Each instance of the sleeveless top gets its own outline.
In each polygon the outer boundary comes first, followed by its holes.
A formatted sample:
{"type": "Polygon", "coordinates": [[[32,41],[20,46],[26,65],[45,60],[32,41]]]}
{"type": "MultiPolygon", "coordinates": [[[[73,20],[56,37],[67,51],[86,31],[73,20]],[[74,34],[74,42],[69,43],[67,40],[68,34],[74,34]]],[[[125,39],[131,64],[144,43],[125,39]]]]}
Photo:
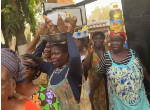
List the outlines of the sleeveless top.
{"type": "MultiPolygon", "coordinates": [[[[141,105],[141,107],[145,108],[143,107],[145,106],[146,109],[141,109],[144,110],[148,110],[148,101],[145,94],[145,90],[143,81],[144,77],[143,74],[143,69],[138,58],[134,56],[132,49],[131,51],[130,49],[131,57],[128,63],[124,65],[125,64],[119,64],[115,63],[111,56],[110,52],[108,50],[107,54],[108,54],[112,64],[111,65],[108,70],[108,67],[106,72],[107,76],[108,88],[109,102],[109,109],[112,110],[120,110],[115,107],[122,106],[127,107],[128,104],[131,107],[136,107],[136,104],[140,105],[139,104],[139,102],[143,102],[141,100],[145,100],[144,102],[146,102],[145,105],[141,105]],[[119,104],[115,104],[118,102],[120,102],[119,104]],[[142,99],[141,97],[143,96],[144,98],[142,99]],[[123,105],[118,105],[121,104],[123,105]],[[143,91],[143,95],[142,93],[143,91]]],[[[129,110],[132,108],[125,108],[125,110],[129,110]]],[[[122,109],[124,110],[124,108],[120,108],[122,109]]],[[[136,109],[134,110],[138,110],[140,109],[136,109]]]]}

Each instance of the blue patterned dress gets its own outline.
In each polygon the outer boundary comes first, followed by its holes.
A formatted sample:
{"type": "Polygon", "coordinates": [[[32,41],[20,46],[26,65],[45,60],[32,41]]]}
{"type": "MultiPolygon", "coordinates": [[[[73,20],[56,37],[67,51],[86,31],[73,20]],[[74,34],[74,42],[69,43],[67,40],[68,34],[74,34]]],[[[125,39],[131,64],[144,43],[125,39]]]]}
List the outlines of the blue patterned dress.
{"type": "MultiPolygon", "coordinates": [[[[146,101],[145,105],[141,105],[148,107],[148,101],[145,94],[145,90],[143,80],[144,78],[143,73],[143,69],[138,58],[134,56],[132,50],[130,50],[131,56],[130,60],[129,61],[126,65],[121,64],[121,65],[114,62],[111,56],[109,51],[106,53],[108,54],[110,59],[112,63],[110,67],[109,68],[106,73],[107,75],[107,81],[109,100],[109,110],[117,110],[116,109],[116,108],[114,109],[114,106],[116,102],[115,103],[114,99],[116,95],[125,105],[129,105],[133,106],[138,103],[138,105],[141,99],[140,96],[142,90],[144,94],[144,99],[145,97],[146,101]]],[[[146,109],[140,109],[143,110],[148,110],[148,108],[146,109]]],[[[118,106],[117,103],[116,106],[118,106]]],[[[99,69],[101,69],[100,67],[99,69]]]]}

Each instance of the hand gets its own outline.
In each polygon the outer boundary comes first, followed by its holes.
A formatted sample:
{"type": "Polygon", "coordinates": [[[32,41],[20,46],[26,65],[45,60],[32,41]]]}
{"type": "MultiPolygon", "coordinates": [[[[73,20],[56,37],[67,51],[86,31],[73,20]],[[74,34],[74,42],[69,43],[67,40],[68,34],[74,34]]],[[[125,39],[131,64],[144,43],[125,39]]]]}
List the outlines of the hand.
{"type": "Polygon", "coordinates": [[[49,21],[47,24],[47,27],[49,31],[49,34],[53,34],[58,33],[57,26],[56,26],[51,22],[53,21],[49,21]]]}
{"type": "Polygon", "coordinates": [[[74,32],[74,29],[71,23],[65,23],[66,29],[67,27],[67,32],[74,32]]]}
{"type": "Polygon", "coordinates": [[[93,94],[90,93],[89,95],[91,103],[93,102],[93,94]]]}
{"type": "Polygon", "coordinates": [[[110,43],[110,38],[108,34],[105,39],[105,43],[107,44],[110,43]]]}
{"type": "Polygon", "coordinates": [[[75,28],[77,21],[77,17],[75,16],[74,15],[71,19],[71,24],[73,27],[74,28],[75,28]]]}
{"type": "Polygon", "coordinates": [[[94,47],[93,49],[94,45],[94,42],[91,40],[88,45],[88,50],[90,54],[91,52],[91,55],[94,51],[94,47]]]}
{"type": "Polygon", "coordinates": [[[93,110],[94,110],[93,99],[93,94],[90,93],[89,95],[90,97],[91,105],[93,110]]]}
{"type": "Polygon", "coordinates": [[[32,59],[27,59],[25,58],[21,60],[21,63],[26,66],[30,66],[35,64],[32,59]]]}
{"type": "Polygon", "coordinates": [[[27,100],[32,101],[29,97],[18,94],[19,93],[14,93],[12,96],[13,98],[21,101],[27,100]]]}
{"type": "Polygon", "coordinates": [[[40,37],[39,30],[40,29],[37,29],[36,34],[35,36],[38,37],[40,37]]]}

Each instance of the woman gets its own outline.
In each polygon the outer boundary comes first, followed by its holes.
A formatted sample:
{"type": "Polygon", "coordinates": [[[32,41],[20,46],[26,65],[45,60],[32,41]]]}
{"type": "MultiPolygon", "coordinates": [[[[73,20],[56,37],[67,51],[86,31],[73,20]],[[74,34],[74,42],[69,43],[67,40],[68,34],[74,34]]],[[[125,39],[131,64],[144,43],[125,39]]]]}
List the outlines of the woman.
{"type": "Polygon", "coordinates": [[[42,59],[40,58],[34,57],[34,55],[30,54],[26,55],[24,55],[21,57],[21,61],[26,67],[26,73],[27,79],[25,83],[17,84],[16,91],[18,93],[25,96],[30,97],[33,101],[35,103],[41,108],[44,110],[60,110],[59,105],[58,99],[56,97],[54,92],[53,92],[49,89],[47,89],[41,85],[35,85],[33,84],[33,80],[39,77],[41,73],[40,68],[41,70],[42,63],[42,59]]]}
{"type": "MultiPolygon", "coordinates": [[[[55,93],[57,97],[58,97],[60,102],[60,106],[62,110],[77,110],[79,109],[80,97],[81,93],[82,77],[82,66],[81,64],[79,52],[71,33],[67,33],[67,41],[68,45],[65,43],[60,43],[52,44],[51,47],[51,56],[52,62],[44,62],[42,66],[41,71],[48,74],[50,77],[49,85],[48,88],[52,89],[55,93]]],[[[43,41],[38,47],[40,51],[44,49],[47,42],[45,41],[43,41]]]]}
{"type": "MultiPolygon", "coordinates": [[[[43,32],[41,28],[38,30],[37,30],[35,38],[28,44],[28,48],[26,49],[26,53],[29,54],[33,52],[34,51],[33,55],[37,57],[42,57],[44,61],[49,62],[51,62],[51,57],[50,53],[51,43],[49,42],[48,41],[45,47],[44,51],[39,50],[39,48],[37,48],[35,49],[36,46],[40,39],[40,34],[44,33],[43,32]]],[[[47,74],[43,73],[41,73],[41,74],[37,79],[33,80],[33,83],[39,85],[43,85],[41,86],[47,87],[49,79],[49,76],[47,74]]]]}
{"type": "Polygon", "coordinates": [[[93,99],[93,95],[96,88],[96,86],[101,80],[103,75],[107,75],[108,86],[109,104],[109,110],[148,110],[149,108],[149,106],[147,98],[145,94],[145,90],[143,82],[144,74],[146,77],[150,82],[150,79],[142,65],[139,58],[138,57],[137,53],[135,51],[124,48],[124,46],[126,38],[125,34],[121,32],[117,33],[112,32],[110,35],[110,41],[112,49],[112,50],[109,51],[102,56],[97,75],[96,76],[92,84],[92,85],[90,96],[92,101],[93,99]]]}
{"type": "Polygon", "coordinates": [[[21,63],[16,53],[10,49],[4,48],[2,49],[1,50],[1,102],[2,100],[1,106],[1,110],[41,110],[38,106],[33,103],[29,101],[21,101],[14,99],[11,98],[11,97],[14,92],[16,87],[16,83],[22,83],[26,81],[25,78],[26,77],[25,70],[25,66],[21,64],[21,63]]]}
{"type": "MultiPolygon", "coordinates": [[[[100,59],[103,54],[105,51],[105,49],[103,45],[105,37],[105,35],[101,32],[95,32],[93,35],[92,40],[94,41],[92,42],[90,42],[89,49],[89,51],[86,56],[87,56],[84,62],[83,61],[83,65],[85,73],[87,73],[89,71],[88,77],[89,81],[89,84],[91,84],[91,82],[94,78],[95,74],[96,75],[99,65],[100,59]],[[93,42],[94,42],[94,47],[91,48],[92,45],[93,47],[93,42]]],[[[93,105],[94,109],[95,110],[105,110],[107,109],[106,104],[106,92],[105,77],[103,77],[101,83],[99,83],[98,87],[94,93],[93,105]]]]}
{"type": "MultiPolygon", "coordinates": [[[[35,52],[32,54],[37,57],[42,57],[45,62],[51,62],[51,57],[50,53],[51,55],[50,50],[51,46],[50,42],[47,42],[46,46],[45,47],[44,52],[39,53],[38,48],[36,48],[35,52]]],[[[49,80],[49,76],[45,73],[41,73],[41,74],[37,79],[33,80],[33,83],[38,85],[42,85],[43,87],[47,87],[48,85],[49,80]]]]}

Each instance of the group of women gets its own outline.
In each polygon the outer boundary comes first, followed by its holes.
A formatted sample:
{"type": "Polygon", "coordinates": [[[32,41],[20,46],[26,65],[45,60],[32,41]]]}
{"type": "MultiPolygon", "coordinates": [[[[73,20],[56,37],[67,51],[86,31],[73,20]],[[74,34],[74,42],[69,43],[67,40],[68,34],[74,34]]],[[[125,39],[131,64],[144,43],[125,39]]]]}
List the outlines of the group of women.
{"type": "Polygon", "coordinates": [[[76,39],[72,39],[72,33],[67,33],[67,42],[59,43],[49,43],[46,38],[40,43],[33,54],[29,54],[23,55],[19,59],[15,52],[9,49],[5,48],[1,49],[1,81],[2,110],[42,110],[93,110],[132,110],[149,110],[149,103],[146,96],[143,81],[144,75],[150,83],[150,78],[144,67],[141,62],[137,54],[134,50],[124,48],[126,37],[123,32],[116,33],[114,32],[110,33],[110,38],[111,50],[106,52],[104,45],[105,35],[101,32],[95,32],[92,36],[91,40],[86,51],[84,51],[83,46],[81,46],[82,43],[76,39]],[[48,83],[43,85],[43,83],[37,82],[35,85],[34,81],[41,76],[41,73],[45,74],[49,77],[46,79],[48,83]],[[15,92],[23,96],[29,97],[32,100],[18,100],[20,99],[12,96],[15,92]],[[42,59],[42,53],[46,56],[48,60],[42,59]],[[90,95],[87,91],[88,87],[86,86],[90,86],[90,95]],[[50,49],[45,50],[49,45],[50,49]],[[85,54],[84,59],[80,58],[85,54]],[[89,80],[88,84],[85,82],[89,80]],[[9,104],[11,106],[6,106],[9,104]]]}

